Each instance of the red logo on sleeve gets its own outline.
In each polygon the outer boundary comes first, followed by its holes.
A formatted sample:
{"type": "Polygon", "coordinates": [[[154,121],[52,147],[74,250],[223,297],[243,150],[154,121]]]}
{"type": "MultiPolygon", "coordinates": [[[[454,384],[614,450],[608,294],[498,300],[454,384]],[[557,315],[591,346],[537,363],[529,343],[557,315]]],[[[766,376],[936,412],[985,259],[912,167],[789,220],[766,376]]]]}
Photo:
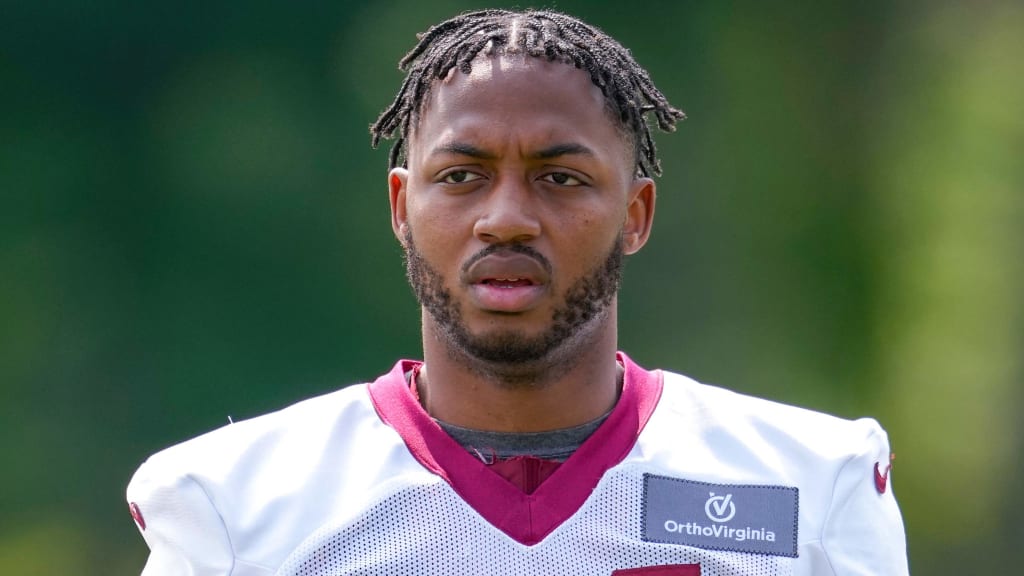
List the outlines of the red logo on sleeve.
{"type": "Polygon", "coordinates": [[[880,494],[884,494],[886,491],[888,483],[888,479],[892,466],[891,462],[895,458],[894,454],[890,454],[890,463],[885,468],[884,473],[880,471],[880,462],[876,462],[874,468],[874,478],[876,489],[880,494]]]}
{"type": "Polygon", "coordinates": [[[143,516],[139,507],[134,501],[129,504],[129,509],[132,517],[143,532],[146,528],[146,524],[143,516]]]}

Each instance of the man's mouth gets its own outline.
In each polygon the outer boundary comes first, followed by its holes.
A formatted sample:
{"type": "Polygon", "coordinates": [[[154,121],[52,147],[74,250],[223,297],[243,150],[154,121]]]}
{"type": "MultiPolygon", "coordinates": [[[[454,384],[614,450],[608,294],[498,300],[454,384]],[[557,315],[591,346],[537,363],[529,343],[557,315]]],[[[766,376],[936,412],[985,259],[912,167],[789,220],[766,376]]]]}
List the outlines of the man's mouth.
{"type": "Polygon", "coordinates": [[[529,255],[514,252],[504,251],[487,255],[473,262],[465,272],[464,281],[468,284],[484,285],[488,286],[514,288],[543,285],[549,281],[549,275],[547,269],[541,261],[529,255]]]}
{"type": "Polygon", "coordinates": [[[469,285],[471,297],[476,306],[482,309],[496,312],[511,313],[523,312],[537,306],[543,298],[550,280],[546,266],[538,259],[526,254],[508,251],[503,251],[487,255],[476,261],[468,267],[464,281],[469,285]]]}
{"type": "Polygon", "coordinates": [[[512,278],[489,278],[481,280],[480,284],[483,284],[500,288],[513,288],[531,286],[534,284],[532,280],[525,278],[510,277],[512,278]]]}

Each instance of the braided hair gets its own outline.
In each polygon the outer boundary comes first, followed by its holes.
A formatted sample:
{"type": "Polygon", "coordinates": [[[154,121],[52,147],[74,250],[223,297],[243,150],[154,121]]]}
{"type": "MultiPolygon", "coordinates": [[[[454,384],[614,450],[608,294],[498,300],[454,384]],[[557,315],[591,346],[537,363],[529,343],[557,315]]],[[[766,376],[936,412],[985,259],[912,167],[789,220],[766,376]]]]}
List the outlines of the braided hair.
{"type": "Polygon", "coordinates": [[[415,127],[435,81],[446,77],[454,67],[467,74],[471,71],[471,62],[479,53],[492,54],[521,53],[573,65],[589,74],[592,81],[603,93],[607,107],[633,141],[636,159],[636,171],[640,176],[660,175],[661,171],[653,138],[647,122],[647,113],[653,112],[660,130],[670,132],[686,114],[672,106],[652,82],[646,70],[637,64],[628,50],[605,33],[570,16],[553,11],[529,10],[522,12],[495,9],[464,13],[432,27],[418,36],[419,43],[399,62],[399,69],[408,73],[394,100],[370,128],[372,146],[376,147],[382,138],[395,138],[389,156],[389,168],[404,165],[406,160],[406,143],[411,129],[415,127]]]}

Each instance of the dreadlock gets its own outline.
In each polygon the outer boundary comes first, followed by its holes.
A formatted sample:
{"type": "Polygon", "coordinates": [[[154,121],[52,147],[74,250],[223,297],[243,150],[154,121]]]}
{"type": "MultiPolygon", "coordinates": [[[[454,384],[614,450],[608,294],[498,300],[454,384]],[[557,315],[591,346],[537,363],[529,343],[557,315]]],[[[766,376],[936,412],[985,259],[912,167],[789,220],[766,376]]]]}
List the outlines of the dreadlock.
{"type": "Polygon", "coordinates": [[[399,69],[408,73],[395,99],[370,128],[372,146],[376,147],[382,138],[395,138],[389,156],[389,168],[404,165],[406,160],[406,144],[411,128],[415,128],[434,81],[445,78],[454,67],[467,74],[471,71],[471,62],[479,54],[522,53],[572,65],[589,73],[592,82],[602,91],[608,108],[634,142],[637,173],[643,176],[661,173],[655,145],[647,120],[647,113],[653,112],[660,129],[667,132],[674,131],[676,122],[686,117],[683,112],[673,107],[654,85],[646,71],[636,63],[629,51],[605,33],[574,18],[558,12],[530,10],[519,12],[503,10],[482,10],[463,14],[434,26],[418,36],[419,43],[399,62],[399,69]]]}

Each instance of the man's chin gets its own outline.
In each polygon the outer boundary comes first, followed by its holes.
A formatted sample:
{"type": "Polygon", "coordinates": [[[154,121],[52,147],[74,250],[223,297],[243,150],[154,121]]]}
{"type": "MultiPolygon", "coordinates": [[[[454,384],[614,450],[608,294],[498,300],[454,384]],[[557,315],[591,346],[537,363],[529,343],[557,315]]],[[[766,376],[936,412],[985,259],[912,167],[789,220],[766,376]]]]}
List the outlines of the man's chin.
{"type": "Polygon", "coordinates": [[[544,335],[532,336],[519,332],[502,331],[478,335],[468,335],[459,342],[461,348],[469,355],[479,360],[496,365],[525,365],[540,362],[547,358],[557,345],[544,335]]]}

